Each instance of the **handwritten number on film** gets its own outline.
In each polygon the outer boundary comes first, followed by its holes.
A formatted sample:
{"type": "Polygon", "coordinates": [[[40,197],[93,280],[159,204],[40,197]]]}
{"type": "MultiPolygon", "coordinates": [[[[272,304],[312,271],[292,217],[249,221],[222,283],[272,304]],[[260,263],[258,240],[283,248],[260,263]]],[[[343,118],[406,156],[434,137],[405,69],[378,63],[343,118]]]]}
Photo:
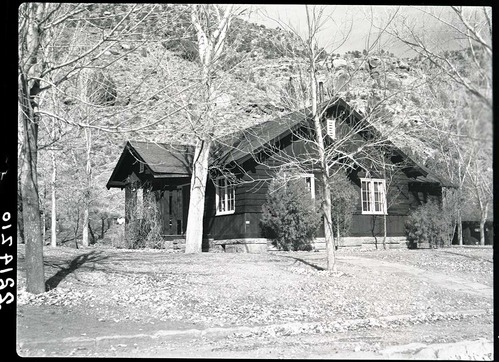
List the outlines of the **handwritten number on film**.
{"type": "MultiPolygon", "coordinates": [[[[2,259],[5,263],[2,265],[0,264],[0,282],[0,291],[7,287],[11,288],[14,287],[15,283],[14,279],[12,278],[3,279],[3,273],[11,272],[13,269],[12,267],[8,268],[8,264],[13,260],[13,256],[6,253],[6,254],[0,257],[0,263],[2,259]]],[[[8,243],[8,246],[12,246],[12,235],[8,236],[9,229],[13,226],[11,223],[1,226],[1,233],[2,245],[8,243]]],[[[3,297],[0,292],[0,310],[4,302],[8,305],[14,301],[14,296],[11,292],[7,292],[3,297]]],[[[11,218],[10,212],[5,212],[2,216],[2,221],[5,223],[9,222],[11,218]]]]}

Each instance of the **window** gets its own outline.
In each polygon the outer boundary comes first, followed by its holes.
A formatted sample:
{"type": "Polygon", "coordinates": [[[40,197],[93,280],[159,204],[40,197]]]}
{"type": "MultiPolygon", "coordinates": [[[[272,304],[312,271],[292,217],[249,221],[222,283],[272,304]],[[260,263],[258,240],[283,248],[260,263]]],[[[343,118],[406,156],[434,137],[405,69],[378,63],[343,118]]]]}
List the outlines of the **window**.
{"type": "Polygon", "coordinates": [[[327,119],[326,122],[326,129],[327,135],[333,139],[336,139],[336,135],[335,130],[336,132],[335,123],[335,119],[327,119]]]}
{"type": "Polygon", "coordinates": [[[216,180],[216,215],[232,214],[235,210],[235,189],[234,185],[230,184],[226,178],[221,177],[216,180]]]}
{"type": "Polygon", "coordinates": [[[361,192],[362,214],[378,214],[383,215],[387,213],[386,206],[385,181],[384,179],[361,179],[361,192]]]}
{"type": "Polygon", "coordinates": [[[307,187],[311,195],[311,199],[315,199],[315,182],[314,175],[312,174],[304,174],[302,175],[301,175],[305,180],[307,187]]]}
{"type": "Polygon", "coordinates": [[[144,171],[144,163],[139,161],[139,173],[143,173],[144,171]]]}

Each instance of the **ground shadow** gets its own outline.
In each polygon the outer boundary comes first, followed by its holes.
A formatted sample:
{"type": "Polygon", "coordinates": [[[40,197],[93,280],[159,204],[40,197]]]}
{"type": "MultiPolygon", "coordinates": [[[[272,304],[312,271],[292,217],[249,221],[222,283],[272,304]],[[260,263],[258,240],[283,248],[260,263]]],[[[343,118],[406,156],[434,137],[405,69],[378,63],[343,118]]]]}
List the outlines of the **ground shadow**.
{"type": "Polygon", "coordinates": [[[327,269],[312,263],[300,258],[292,256],[282,255],[284,257],[296,260],[297,261],[307,265],[319,271],[323,271],[327,269]]]}
{"type": "Polygon", "coordinates": [[[84,264],[90,262],[95,262],[103,260],[108,258],[108,256],[103,256],[101,252],[92,251],[88,253],[80,255],[76,257],[71,261],[67,267],[62,267],[56,274],[51,277],[46,281],[45,286],[46,291],[56,288],[59,283],[66,277],[74,271],[79,268],[84,264]]]}
{"type": "Polygon", "coordinates": [[[466,257],[475,260],[484,261],[486,262],[493,263],[493,260],[490,260],[479,257],[476,256],[463,254],[446,250],[443,250],[443,252],[450,254],[466,257]]]}

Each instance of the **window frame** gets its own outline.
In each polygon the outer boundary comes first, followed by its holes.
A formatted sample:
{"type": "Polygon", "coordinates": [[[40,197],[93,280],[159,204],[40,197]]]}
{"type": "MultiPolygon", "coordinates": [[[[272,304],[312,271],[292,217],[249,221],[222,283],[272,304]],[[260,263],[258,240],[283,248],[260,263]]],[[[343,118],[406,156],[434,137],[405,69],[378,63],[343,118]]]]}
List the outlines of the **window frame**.
{"type": "Polygon", "coordinates": [[[305,174],[300,174],[300,177],[305,179],[305,183],[307,184],[307,178],[310,178],[310,191],[311,197],[314,201],[315,199],[315,175],[312,173],[303,173],[305,174]]]}
{"type": "Polygon", "coordinates": [[[361,208],[362,214],[371,215],[387,215],[387,205],[386,184],[386,180],[377,178],[360,178],[361,184],[360,190],[361,196],[361,208]],[[376,195],[378,195],[381,194],[381,200],[379,201],[376,200],[376,195]],[[377,211],[375,206],[381,204],[381,210],[377,211]],[[375,190],[375,184],[381,185],[381,189],[378,185],[377,190],[375,190]],[[365,203],[368,206],[366,211],[364,207],[365,203]],[[365,199],[365,193],[369,197],[365,199]],[[364,184],[368,185],[364,188],[364,184]]]}
{"type": "Polygon", "coordinates": [[[234,214],[236,201],[235,194],[235,185],[229,181],[226,177],[220,176],[215,179],[215,202],[216,216],[223,215],[227,215],[234,214]],[[223,211],[219,210],[220,200],[221,197],[223,197],[224,209],[223,211]],[[224,185],[220,184],[223,179],[224,185]],[[232,207],[230,210],[229,207],[232,203],[232,207]]]}

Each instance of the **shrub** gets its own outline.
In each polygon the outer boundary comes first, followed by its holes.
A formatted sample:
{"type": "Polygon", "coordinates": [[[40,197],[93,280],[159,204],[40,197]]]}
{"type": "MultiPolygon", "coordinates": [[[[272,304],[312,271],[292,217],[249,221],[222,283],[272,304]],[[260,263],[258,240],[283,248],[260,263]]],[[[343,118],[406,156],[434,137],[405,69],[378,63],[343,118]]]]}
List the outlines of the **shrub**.
{"type": "Polygon", "coordinates": [[[89,102],[97,105],[108,106],[112,106],[116,103],[117,93],[117,88],[115,83],[111,76],[107,73],[101,70],[93,71],[89,76],[86,85],[86,94],[89,102]]]}
{"type": "Polygon", "coordinates": [[[439,203],[430,199],[427,203],[421,205],[410,214],[408,219],[405,224],[405,231],[410,247],[416,247],[418,243],[428,243],[432,247],[437,247],[449,244],[449,236],[448,231],[451,226],[452,221],[450,215],[443,211],[439,203]]]}
{"type": "Polygon", "coordinates": [[[271,182],[267,196],[267,202],[263,205],[261,223],[262,229],[264,236],[272,240],[273,245],[282,250],[312,250],[311,242],[315,237],[321,219],[315,204],[311,198],[310,193],[304,180],[296,174],[286,177],[282,173],[271,182]]]}
{"type": "Polygon", "coordinates": [[[135,204],[136,212],[136,219],[129,222],[129,237],[126,247],[131,249],[146,248],[162,248],[164,243],[161,233],[160,211],[156,201],[157,194],[145,188],[137,197],[138,198],[142,197],[141,207],[135,204]]]}
{"type": "Polygon", "coordinates": [[[142,217],[139,232],[139,240],[141,245],[135,247],[162,248],[164,241],[161,233],[160,211],[157,202],[155,193],[148,190],[144,190],[142,217]]]}

